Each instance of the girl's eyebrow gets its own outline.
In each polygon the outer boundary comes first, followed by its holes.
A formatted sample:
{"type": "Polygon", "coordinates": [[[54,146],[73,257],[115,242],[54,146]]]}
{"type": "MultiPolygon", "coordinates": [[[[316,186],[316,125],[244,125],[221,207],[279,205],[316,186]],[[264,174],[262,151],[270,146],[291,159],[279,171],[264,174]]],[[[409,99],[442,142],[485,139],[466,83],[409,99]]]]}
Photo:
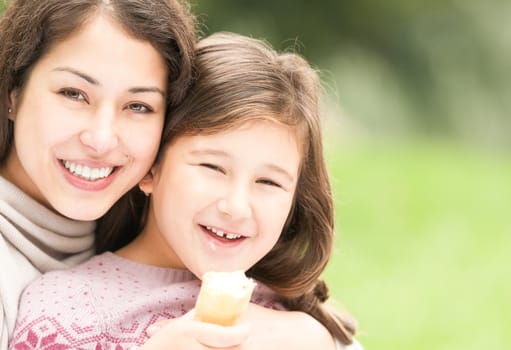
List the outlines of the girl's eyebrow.
{"type": "MultiPolygon", "coordinates": [[[[268,169],[280,174],[285,177],[291,182],[295,182],[295,176],[293,176],[293,175],[283,168],[275,164],[271,163],[267,163],[263,164],[263,166],[268,169]]],[[[225,157],[229,157],[228,153],[224,151],[212,149],[198,149],[191,151],[192,156],[193,155],[211,155],[225,157]]]]}
{"type": "MultiPolygon", "coordinates": [[[[101,85],[98,80],[95,79],[89,75],[76,69],[69,67],[57,67],[53,69],[53,71],[66,72],[73,74],[93,85],[101,85]]],[[[133,87],[127,90],[131,93],[139,93],[154,92],[158,93],[164,97],[166,96],[165,92],[161,89],[157,87],[153,87],[149,86],[150,87],[133,87]]]]}
{"type": "Polygon", "coordinates": [[[193,155],[213,155],[227,157],[230,155],[226,152],[221,150],[219,150],[208,148],[202,148],[198,149],[195,149],[190,152],[193,155]]]}
{"type": "Polygon", "coordinates": [[[287,178],[288,181],[292,183],[295,181],[295,177],[291,175],[288,171],[283,168],[279,166],[274,164],[268,163],[269,164],[265,164],[265,167],[278,173],[287,178]]]}

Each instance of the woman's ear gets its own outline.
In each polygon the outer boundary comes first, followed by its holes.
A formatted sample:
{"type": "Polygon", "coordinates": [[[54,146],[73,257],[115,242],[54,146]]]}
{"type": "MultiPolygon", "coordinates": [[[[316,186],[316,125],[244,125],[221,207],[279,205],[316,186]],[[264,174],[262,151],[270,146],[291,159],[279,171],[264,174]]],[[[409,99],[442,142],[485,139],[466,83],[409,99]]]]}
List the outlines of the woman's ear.
{"type": "Polygon", "coordinates": [[[17,106],[17,102],[18,90],[16,89],[12,91],[11,91],[9,95],[8,108],[8,119],[9,119],[14,122],[16,113],[15,112],[15,107],[17,106]]]}
{"type": "Polygon", "coordinates": [[[139,187],[142,192],[147,196],[149,196],[153,191],[154,187],[155,175],[157,171],[157,167],[155,164],[151,169],[148,174],[145,175],[143,179],[139,182],[139,187]]]}

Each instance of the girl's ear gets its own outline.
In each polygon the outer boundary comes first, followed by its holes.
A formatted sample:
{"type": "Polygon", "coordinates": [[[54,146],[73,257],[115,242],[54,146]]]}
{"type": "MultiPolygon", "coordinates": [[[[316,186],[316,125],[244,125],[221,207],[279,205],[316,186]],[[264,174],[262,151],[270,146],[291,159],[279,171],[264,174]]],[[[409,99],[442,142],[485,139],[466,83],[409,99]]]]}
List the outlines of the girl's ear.
{"type": "Polygon", "coordinates": [[[147,196],[149,196],[153,191],[154,187],[155,175],[157,170],[157,166],[155,164],[151,169],[148,174],[145,175],[143,179],[139,182],[139,187],[142,192],[147,196]]]}

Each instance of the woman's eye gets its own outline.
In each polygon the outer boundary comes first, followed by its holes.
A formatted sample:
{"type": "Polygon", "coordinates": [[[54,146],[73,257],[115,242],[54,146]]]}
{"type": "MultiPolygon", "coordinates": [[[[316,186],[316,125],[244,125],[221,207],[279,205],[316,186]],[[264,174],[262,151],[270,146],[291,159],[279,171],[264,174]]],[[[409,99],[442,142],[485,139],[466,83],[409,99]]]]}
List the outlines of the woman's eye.
{"type": "Polygon", "coordinates": [[[84,93],[81,91],[76,89],[70,88],[64,88],[59,91],[59,95],[60,94],[70,99],[80,101],[87,101],[87,100],[84,93]]]}
{"type": "Polygon", "coordinates": [[[200,166],[222,173],[222,174],[225,173],[224,169],[216,165],[209,163],[200,163],[200,166]]]}
{"type": "Polygon", "coordinates": [[[133,103],[129,105],[128,108],[135,112],[140,113],[148,113],[153,112],[153,109],[146,105],[141,103],[133,103]]]}
{"type": "Polygon", "coordinates": [[[256,183],[264,184],[262,185],[267,185],[275,187],[282,188],[282,186],[278,183],[272,180],[268,179],[261,179],[256,181],[258,182],[256,183]]]}

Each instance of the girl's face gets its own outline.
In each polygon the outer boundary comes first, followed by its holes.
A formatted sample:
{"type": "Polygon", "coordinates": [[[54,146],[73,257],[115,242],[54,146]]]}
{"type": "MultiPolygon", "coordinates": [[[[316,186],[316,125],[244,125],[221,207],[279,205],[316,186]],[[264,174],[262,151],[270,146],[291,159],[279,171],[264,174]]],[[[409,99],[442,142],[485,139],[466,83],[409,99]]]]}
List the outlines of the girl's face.
{"type": "Polygon", "coordinates": [[[187,136],[178,137],[167,149],[163,161],[152,169],[152,177],[147,177],[140,183],[143,191],[152,194],[152,202],[147,225],[138,242],[145,245],[144,249],[150,256],[145,262],[157,265],[178,268],[187,268],[200,277],[207,271],[231,271],[240,269],[247,270],[270,251],[279,238],[293,203],[301,157],[295,135],[289,128],[266,121],[252,121],[238,128],[211,135],[187,136]]]}
{"type": "Polygon", "coordinates": [[[9,116],[14,122],[14,144],[0,173],[42,204],[70,218],[81,220],[92,220],[101,216],[126,192],[138,183],[149,170],[156,154],[164,121],[167,69],[162,57],[150,44],[127,35],[118,24],[102,15],[88,22],[81,30],[56,44],[34,65],[23,91],[11,93],[12,111],[9,116]]]}

